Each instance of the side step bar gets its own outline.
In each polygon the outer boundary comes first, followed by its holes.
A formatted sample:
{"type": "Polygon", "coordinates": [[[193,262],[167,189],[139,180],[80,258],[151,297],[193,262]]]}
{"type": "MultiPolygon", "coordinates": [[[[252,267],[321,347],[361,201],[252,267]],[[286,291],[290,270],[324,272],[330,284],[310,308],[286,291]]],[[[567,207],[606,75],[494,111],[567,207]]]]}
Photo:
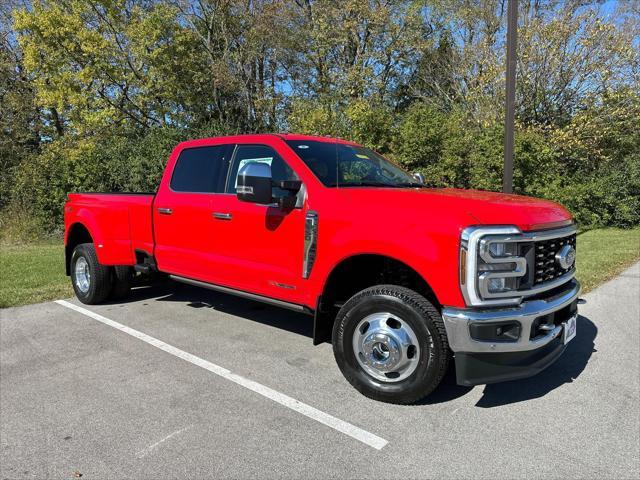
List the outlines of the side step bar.
{"type": "Polygon", "coordinates": [[[187,284],[237,296],[248,299],[257,301],[287,309],[312,315],[315,312],[306,306],[296,304],[264,296],[213,284],[175,275],[169,275],[169,278],[176,281],[187,284]]]}

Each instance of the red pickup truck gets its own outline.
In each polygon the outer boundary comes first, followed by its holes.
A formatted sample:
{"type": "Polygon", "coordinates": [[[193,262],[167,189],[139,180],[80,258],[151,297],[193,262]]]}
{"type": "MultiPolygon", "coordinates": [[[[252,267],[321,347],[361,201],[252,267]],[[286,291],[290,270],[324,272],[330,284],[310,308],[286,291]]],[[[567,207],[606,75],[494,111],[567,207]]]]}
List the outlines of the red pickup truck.
{"type": "Polygon", "coordinates": [[[364,395],[387,402],[412,403],[429,394],[439,383],[454,358],[458,384],[471,385],[523,378],[538,373],[559,357],[575,334],[580,287],[574,276],[576,230],[569,212],[556,203],[526,197],[478,191],[428,188],[416,177],[369,149],[344,140],[288,134],[260,134],[202,139],[180,143],[171,154],[156,194],[73,193],[65,206],[66,267],[79,301],[92,304],[127,295],[133,276],[160,271],[175,280],[303,312],[313,315],[315,344],[332,340],[336,361],[347,380],[364,395]]]}

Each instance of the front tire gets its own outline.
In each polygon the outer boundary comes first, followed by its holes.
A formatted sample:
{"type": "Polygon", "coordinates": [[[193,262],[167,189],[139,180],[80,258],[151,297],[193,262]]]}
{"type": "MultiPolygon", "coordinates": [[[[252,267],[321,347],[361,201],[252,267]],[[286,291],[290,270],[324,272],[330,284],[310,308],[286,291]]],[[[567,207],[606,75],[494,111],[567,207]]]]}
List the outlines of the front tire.
{"type": "Polygon", "coordinates": [[[85,304],[97,304],[103,302],[108,296],[112,287],[111,273],[109,267],[99,264],[94,246],[91,242],[77,245],[72,254],[70,267],[72,284],[75,294],[80,301],[85,304]]]}
{"type": "Polygon", "coordinates": [[[436,307],[425,298],[410,289],[393,285],[379,285],[359,292],[346,302],[337,315],[333,330],[333,348],[336,361],[346,379],[365,396],[388,403],[405,404],[413,403],[425,397],[439,385],[447,370],[450,355],[444,323],[436,307]]]}

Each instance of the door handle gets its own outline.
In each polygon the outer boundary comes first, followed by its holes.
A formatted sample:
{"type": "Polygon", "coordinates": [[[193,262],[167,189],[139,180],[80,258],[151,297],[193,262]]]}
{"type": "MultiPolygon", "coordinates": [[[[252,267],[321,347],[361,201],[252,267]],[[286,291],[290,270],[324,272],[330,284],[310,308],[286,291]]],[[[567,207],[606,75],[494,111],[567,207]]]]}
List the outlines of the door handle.
{"type": "Polygon", "coordinates": [[[212,215],[215,219],[224,220],[230,220],[232,219],[232,215],[231,213],[213,212],[212,215]]]}
{"type": "Polygon", "coordinates": [[[157,210],[159,214],[166,215],[171,215],[173,211],[172,210],[171,208],[158,208],[157,210]]]}

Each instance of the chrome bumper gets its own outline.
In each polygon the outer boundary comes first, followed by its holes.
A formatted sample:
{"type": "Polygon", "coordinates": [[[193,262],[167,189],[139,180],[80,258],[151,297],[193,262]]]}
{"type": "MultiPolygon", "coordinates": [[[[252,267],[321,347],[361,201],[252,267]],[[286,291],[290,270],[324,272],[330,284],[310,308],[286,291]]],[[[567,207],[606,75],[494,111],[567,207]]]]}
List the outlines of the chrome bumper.
{"type": "Polygon", "coordinates": [[[464,309],[445,307],[442,313],[450,347],[455,352],[483,353],[522,352],[541,348],[547,345],[562,333],[562,325],[557,326],[544,335],[531,340],[530,335],[532,324],[537,318],[558,311],[575,301],[579,296],[581,289],[580,284],[575,280],[571,280],[561,292],[548,298],[522,302],[518,307],[482,309],[464,309]],[[521,324],[520,336],[517,341],[478,341],[471,337],[469,326],[472,322],[488,322],[517,321],[521,324]]]}

